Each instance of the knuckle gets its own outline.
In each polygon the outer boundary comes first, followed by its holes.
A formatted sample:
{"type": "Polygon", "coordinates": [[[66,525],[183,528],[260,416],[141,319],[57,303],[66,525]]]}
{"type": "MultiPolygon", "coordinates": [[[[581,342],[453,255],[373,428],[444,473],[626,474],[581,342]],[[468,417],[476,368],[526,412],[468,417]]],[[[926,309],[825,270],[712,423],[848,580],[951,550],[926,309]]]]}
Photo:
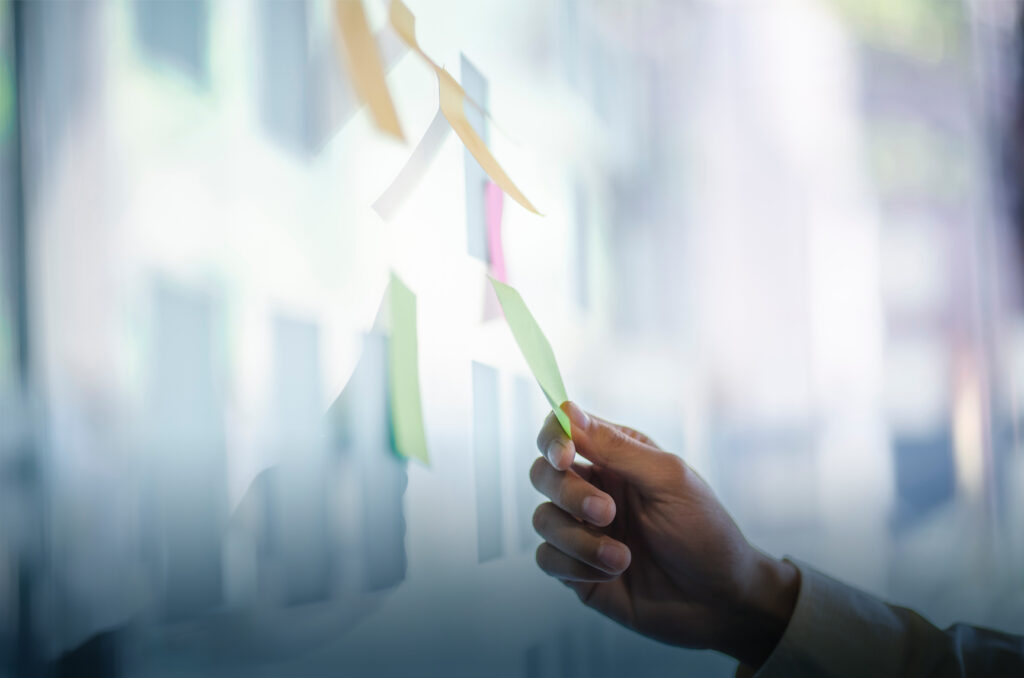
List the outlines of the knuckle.
{"type": "Polygon", "coordinates": [[[545,459],[538,457],[533,463],[530,469],[529,474],[530,480],[534,487],[540,490],[540,486],[543,480],[546,468],[549,464],[545,459]]]}
{"type": "Polygon", "coordinates": [[[545,542],[538,546],[535,555],[535,559],[538,566],[542,571],[551,576],[563,576],[565,573],[565,567],[559,561],[558,551],[550,544],[545,542]]]}
{"type": "Polygon", "coordinates": [[[679,482],[685,479],[688,472],[688,468],[683,460],[679,457],[670,453],[663,453],[661,461],[665,477],[672,482],[679,482]]]}
{"type": "Polygon", "coordinates": [[[550,525],[551,513],[550,514],[551,503],[542,503],[535,510],[532,519],[532,523],[535,531],[542,536],[546,534],[550,525]]]}
{"type": "MultiPolygon", "coordinates": [[[[600,538],[595,539],[593,535],[585,528],[580,528],[579,531],[572,536],[572,549],[579,554],[580,560],[589,563],[596,563],[598,559],[597,556],[597,551],[600,546],[601,542],[600,538]]],[[[594,566],[595,570],[598,567],[594,566]]]]}
{"type": "Polygon", "coordinates": [[[630,441],[629,437],[616,427],[611,425],[603,421],[597,422],[597,431],[606,444],[621,445],[626,444],[630,441]]]}
{"type": "Polygon", "coordinates": [[[573,493],[569,487],[569,475],[562,473],[559,481],[553,489],[553,496],[551,497],[555,504],[563,508],[567,511],[573,512],[577,509],[573,501],[573,493]]]}
{"type": "Polygon", "coordinates": [[[571,555],[579,561],[591,563],[596,562],[596,556],[600,542],[600,538],[595,536],[589,529],[579,524],[575,524],[562,531],[559,536],[563,550],[571,555]]]}
{"type": "Polygon", "coordinates": [[[634,441],[620,431],[606,424],[600,423],[596,441],[605,454],[617,454],[627,449],[634,444],[634,441]]]}
{"type": "Polygon", "coordinates": [[[545,543],[540,544],[535,551],[535,560],[538,566],[541,569],[546,572],[548,571],[547,562],[548,564],[548,545],[545,543]]]}
{"type": "MultiPolygon", "coordinates": [[[[602,538],[595,541],[592,551],[592,555],[596,560],[602,546],[616,544],[615,540],[608,538],[602,538]]],[[[609,578],[613,578],[625,570],[625,567],[611,567],[607,565],[602,565],[601,569],[609,578]]]]}

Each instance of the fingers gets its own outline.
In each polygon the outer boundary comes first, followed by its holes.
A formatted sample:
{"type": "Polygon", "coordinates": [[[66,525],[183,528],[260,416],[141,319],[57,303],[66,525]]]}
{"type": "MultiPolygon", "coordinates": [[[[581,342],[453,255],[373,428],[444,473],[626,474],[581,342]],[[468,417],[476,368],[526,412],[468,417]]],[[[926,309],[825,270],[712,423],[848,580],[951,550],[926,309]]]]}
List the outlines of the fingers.
{"type": "Polygon", "coordinates": [[[574,462],[571,466],[571,471],[580,476],[585,481],[589,483],[593,483],[592,479],[594,476],[594,468],[592,464],[574,462]]]}
{"type": "Polygon", "coordinates": [[[539,506],[535,512],[533,521],[535,529],[548,544],[567,558],[559,558],[555,554],[545,553],[544,562],[539,561],[542,552],[538,551],[538,564],[548,573],[563,579],[589,580],[581,577],[587,574],[594,576],[589,570],[596,570],[612,577],[622,573],[629,565],[631,557],[628,547],[593,528],[574,519],[567,513],[550,502],[539,506]]]}
{"type": "Polygon", "coordinates": [[[614,518],[616,510],[614,500],[606,493],[598,489],[582,478],[576,470],[578,464],[568,471],[558,471],[546,460],[538,458],[530,469],[530,478],[535,488],[554,502],[556,506],[580,519],[601,527],[609,525],[614,518]]]}
{"type": "Polygon", "coordinates": [[[536,561],[541,570],[550,576],[557,578],[566,582],[605,582],[615,580],[618,575],[601,571],[572,558],[566,555],[548,543],[543,543],[536,550],[536,561]]]}
{"type": "Polygon", "coordinates": [[[565,433],[554,414],[549,413],[537,438],[537,445],[539,450],[548,460],[554,468],[561,470],[569,469],[575,456],[575,448],[573,443],[565,433]]]}
{"type": "Polygon", "coordinates": [[[595,589],[598,582],[586,582],[562,579],[563,584],[574,591],[581,600],[586,604],[591,594],[595,589]]]}
{"type": "Polygon", "coordinates": [[[572,422],[574,450],[595,464],[608,469],[641,486],[655,484],[661,480],[671,455],[627,434],[619,427],[587,414],[574,403],[566,402],[561,406],[572,422]]]}

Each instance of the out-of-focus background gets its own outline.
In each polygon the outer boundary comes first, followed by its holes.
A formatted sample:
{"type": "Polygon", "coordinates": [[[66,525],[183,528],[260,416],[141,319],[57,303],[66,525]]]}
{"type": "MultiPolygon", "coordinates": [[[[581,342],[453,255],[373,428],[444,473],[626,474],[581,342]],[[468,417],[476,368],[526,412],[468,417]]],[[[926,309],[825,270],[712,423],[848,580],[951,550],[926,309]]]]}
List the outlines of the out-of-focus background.
{"type": "MultiPolygon", "coordinates": [[[[507,676],[731,675],[735,663],[723,656],[660,646],[603,621],[535,567],[531,514],[539,499],[526,478],[546,406],[503,322],[487,312],[483,172],[440,119],[435,75],[387,29],[385,2],[365,2],[408,144],[381,135],[357,103],[340,54],[332,3],[322,0],[0,1],[0,676],[368,675],[507,676]],[[373,323],[393,269],[417,295],[421,392],[431,467],[398,461],[387,445],[386,351],[373,323]]],[[[1024,633],[1024,452],[1020,447],[1024,356],[1018,223],[1024,162],[1018,3],[1012,0],[409,0],[424,50],[452,72],[491,117],[470,116],[504,167],[545,216],[534,216],[506,197],[502,224],[508,273],[550,338],[574,401],[644,431],[703,474],[751,540],[770,553],[795,557],[947,625],[956,619],[1024,633]]]]}

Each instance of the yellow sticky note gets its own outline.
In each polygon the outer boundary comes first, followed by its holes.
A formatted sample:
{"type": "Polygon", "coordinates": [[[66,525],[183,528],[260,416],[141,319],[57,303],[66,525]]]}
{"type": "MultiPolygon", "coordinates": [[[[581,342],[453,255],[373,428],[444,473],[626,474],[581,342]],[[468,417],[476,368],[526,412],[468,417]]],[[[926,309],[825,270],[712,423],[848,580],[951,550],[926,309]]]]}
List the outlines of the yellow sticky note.
{"type": "Polygon", "coordinates": [[[415,33],[415,17],[407,7],[399,0],[392,0],[389,6],[389,20],[398,35],[408,47],[416,52],[435,70],[441,70],[437,63],[432,60],[421,48],[418,44],[415,33]]]}
{"type": "Polygon", "coordinates": [[[571,438],[571,426],[568,416],[561,410],[560,405],[568,400],[566,391],[552,348],[535,319],[516,290],[510,286],[490,278],[506,319],[514,337],[526,361],[547,399],[553,411],[566,434],[571,438]]]}
{"type": "Polygon", "coordinates": [[[415,294],[396,276],[392,274],[389,289],[390,340],[389,345],[389,384],[393,434],[396,451],[403,456],[420,461],[426,465],[430,463],[424,427],[419,383],[416,302],[415,294]]]}
{"type": "Polygon", "coordinates": [[[335,0],[335,16],[345,53],[350,80],[357,97],[366,104],[377,127],[386,133],[405,141],[387,84],[376,42],[369,28],[361,0],[335,0]]]}
{"type": "Polygon", "coordinates": [[[484,142],[472,127],[465,115],[464,106],[466,99],[465,92],[449,73],[428,57],[418,44],[415,34],[415,17],[400,0],[392,0],[390,6],[390,22],[398,35],[411,49],[419,54],[434,70],[438,78],[441,111],[463,143],[484,170],[501,189],[528,210],[539,215],[539,212],[512,181],[491,153],[484,142]]]}

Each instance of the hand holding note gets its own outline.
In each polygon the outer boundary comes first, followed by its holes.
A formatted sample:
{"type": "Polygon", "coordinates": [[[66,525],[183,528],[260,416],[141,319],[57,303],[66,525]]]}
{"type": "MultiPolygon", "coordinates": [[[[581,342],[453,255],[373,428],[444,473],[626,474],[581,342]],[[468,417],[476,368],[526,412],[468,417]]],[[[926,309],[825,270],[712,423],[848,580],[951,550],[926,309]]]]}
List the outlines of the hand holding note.
{"type": "Polygon", "coordinates": [[[661,450],[648,437],[628,427],[613,424],[568,403],[564,406],[572,421],[573,441],[568,441],[554,416],[548,417],[538,437],[538,446],[549,458],[538,458],[529,472],[534,487],[552,501],[541,504],[534,514],[533,525],[545,542],[538,547],[535,557],[540,568],[575,591],[585,604],[633,630],[666,643],[693,648],[711,648],[730,655],[753,667],[761,665],[779,641],[792,613],[800,586],[800,573],[792,564],[768,557],[751,545],[702,479],[677,456],[661,450]],[[573,463],[567,448],[592,464],[573,463]]]}
{"type": "Polygon", "coordinates": [[[542,389],[565,434],[571,438],[571,428],[568,416],[561,410],[560,405],[569,400],[551,347],[539,326],[517,291],[510,286],[491,278],[492,284],[514,337],[527,363],[542,389]]]}

